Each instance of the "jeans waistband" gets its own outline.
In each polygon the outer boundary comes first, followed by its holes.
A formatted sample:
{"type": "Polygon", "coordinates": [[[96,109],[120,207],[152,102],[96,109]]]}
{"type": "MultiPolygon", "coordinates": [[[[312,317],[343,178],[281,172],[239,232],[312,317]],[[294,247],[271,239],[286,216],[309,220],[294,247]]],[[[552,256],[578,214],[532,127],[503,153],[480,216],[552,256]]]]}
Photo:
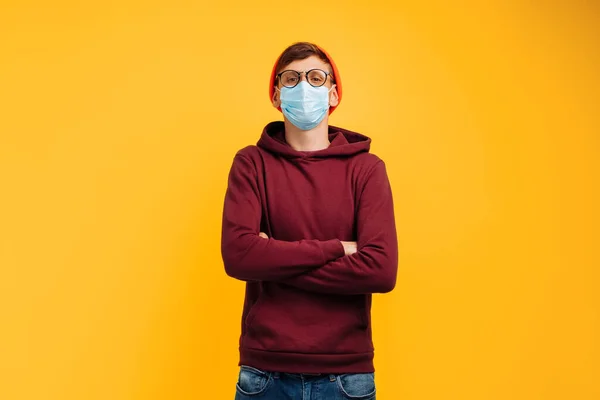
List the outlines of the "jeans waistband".
{"type": "Polygon", "coordinates": [[[328,377],[331,381],[335,381],[337,375],[328,373],[286,373],[274,372],[273,375],[275,378],[279,378],[282,375],[296,379],[302,380],[303,379],[308,379],[306,380],[328,377]]]}

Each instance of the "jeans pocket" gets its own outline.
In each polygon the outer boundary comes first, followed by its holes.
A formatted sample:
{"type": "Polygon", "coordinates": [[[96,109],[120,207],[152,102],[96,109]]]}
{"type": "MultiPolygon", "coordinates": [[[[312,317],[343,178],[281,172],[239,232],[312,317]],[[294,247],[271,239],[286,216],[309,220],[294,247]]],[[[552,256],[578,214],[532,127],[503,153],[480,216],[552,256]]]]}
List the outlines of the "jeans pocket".
{"type": "Polygon", "coordinates": [[[337,385],[344,397],[354,400],[374,400],[376,391],[375,384],[374,373],[358,373],[354,374],[342,374],[337,377],[337,385]]]}
{"type": "Polygon", "coordinates": [[[257,369],[253,367],[242,365],[240,368],[238,379],[236,386],[237,391],[241,394],[247,396],[257,396],[265,392],[269,386],[272,380],[271,373],[257,369]]]}

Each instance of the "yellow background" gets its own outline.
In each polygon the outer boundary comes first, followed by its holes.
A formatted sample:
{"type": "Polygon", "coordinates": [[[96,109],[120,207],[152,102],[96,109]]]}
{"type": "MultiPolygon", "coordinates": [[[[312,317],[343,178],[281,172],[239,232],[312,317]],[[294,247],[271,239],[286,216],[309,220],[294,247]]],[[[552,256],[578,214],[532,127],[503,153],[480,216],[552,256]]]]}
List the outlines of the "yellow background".
{"type": "Polygon", "coordinates": [[[595,1],[375,2],[213,2],[149,1],[80,2],[2,1],[0,14],[0,400],[233,399],[237,374],[237,347],[244,284],[225,276],[220,257],[220,217],[228,170],[236,150],[256,142],[264,124],[282,116],[269,105],[267,85],[272,62],[286,46],[297,40],[316,41],[329,51],[340,66],[345,96],[330,122],[372,136],[374,152],[386,160],[395,195],[401,259],[397,287],[392,294],[376,296],[373,308],[379,400],[456,399],[600,399],[599,245],[600,125],[600,6],[595,1]]]}

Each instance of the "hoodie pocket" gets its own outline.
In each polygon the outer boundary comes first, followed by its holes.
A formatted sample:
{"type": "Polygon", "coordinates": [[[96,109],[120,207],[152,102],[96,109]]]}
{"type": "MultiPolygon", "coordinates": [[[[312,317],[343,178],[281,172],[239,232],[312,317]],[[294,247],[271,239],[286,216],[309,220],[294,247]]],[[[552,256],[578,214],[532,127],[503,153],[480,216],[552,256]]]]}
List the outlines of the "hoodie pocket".
{"type": "Polygon", "coordinates": [[[337,296],[307,292],[288,286],[272,283],[258,297],[257,301],[250,308],[244,321],[245,332],[242,341],[242,346],[247,349],[309,354],[348,354],[372,352],[372,344],[369,337],[368,316],[365,310],[365,296],[337,296]]]}
{"type": "Polygon", "coordinates": [[[250,327],[258,312],[262,302],[263,302],[263,297],[261,294],[256,301],[251,307],[245,319],[245,323],[246,327],[250,327]]]}
{"type": "Polygon", "coordinates": [[[359,311],[360,313],[360,319],[362,323],[362,328],[366,330],[369,328],[370,322],[370,312],[371,298],[367,295],[366,294],[360,303],[359,311]]]}

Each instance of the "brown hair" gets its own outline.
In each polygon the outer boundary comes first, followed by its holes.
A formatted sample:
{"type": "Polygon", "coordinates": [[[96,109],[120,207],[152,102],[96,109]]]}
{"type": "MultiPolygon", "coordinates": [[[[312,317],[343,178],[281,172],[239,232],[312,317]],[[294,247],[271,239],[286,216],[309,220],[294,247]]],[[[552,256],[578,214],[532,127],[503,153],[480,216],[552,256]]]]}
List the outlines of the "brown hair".
{"type": "MultiPolygon", "coordinates": [[[[285,49],[279,58],[276,67],[276,73],[281,72],[286,66],[295,61],[305,59],[312,56],[316,56],[326,63],[330,65],[330,62],[325,53],[314,44],[309,42],[296,42],[285,49]]],[[[334,80],[333,74],[331,75],[332,81],[334,80]]]]}

